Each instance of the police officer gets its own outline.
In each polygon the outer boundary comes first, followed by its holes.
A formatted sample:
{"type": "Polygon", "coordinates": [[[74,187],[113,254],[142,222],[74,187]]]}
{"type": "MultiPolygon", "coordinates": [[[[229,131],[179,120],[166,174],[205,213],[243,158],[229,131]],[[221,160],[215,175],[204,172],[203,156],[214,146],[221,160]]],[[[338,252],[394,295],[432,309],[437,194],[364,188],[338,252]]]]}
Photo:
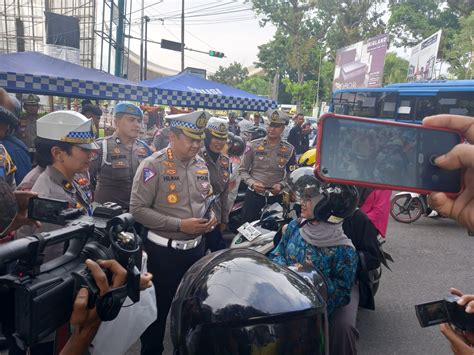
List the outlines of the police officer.
{"type": "Polygon", "coordinates": [[[116,129],[113,135],[98,141],[100,149],[93,154],[90,171],[92,179],[96,184],[94,200],[99,203],[114,202],[120,205],[124,209],[128,211],[133,179],[140,163],[147,157],[152,154],[150,147],[143,141],[138,139],[143,113],[139,107],[129,103],[120,103],[115,106],[115,114],[114,118],[116,129]]]}
{"type": "MultiPolygon", "coordinates": [[[[43,157],[47,162],[45,169],[39,176],[30,190],[42,197],[67,201],[70,207],[82,207],[89,211],[93,196],[87,186],[87,180],[79,181],[73,178],[79,174],[86,174],[89,168],[92,149],[97,149],[98,145],[94,141],[94,134],[91,121],[81,114],[74,111],[55,111],[40,118],[37,123],[37,153],[43,157]]],[[[17,233],[18,237],[26,236],[39,232],[51,231],[59,228],[59,226],[43,223],[41,228],[22,227],[17,233]]],[[[62,254],[63,247],[60,243],[46,248],[45,262],[62,254]]]]}
{"type": "Polygon", "coordinates": [[[170,128],[169,126],[166,126],[162,128],[158,128],[155,133],[153,139],[153,146],[155,149],[155,151],[158,151],[168,146],[169,142],[169,138],[170,128]]]}
{"type": "MultiPolygon", "coordinates": [[[[13,191],[16,185],[15,179],[15,175],[17,168],[14,163],[11,157],[6,148],[3,144],[0,144],[0,178],[3,178],[8,184],[13,191]]],[[[11,112],[7,110],[0,106],[0,142],[2,142],[6,135],[8,128],[9,124],[8,117],[12,120],[15,118],[11,112]]]]}
{"type": "Polygon", "coordinates": [[[23,104],[24,109],[26,113],[20,117],[20,125],[18,133],[18,137],[25,143],[33,159],[33,157],[35,150],[34,142],[36,137],[37,127],[37,121],[39,117],[38,110],[39,112],[39,103],[40,99],[37,95],[29,94],[23,104]]]}
{"type": "Polygon", "coordinates": [[[81,114],[82,114],[86,117],[92,120],[95,128],[95,134],[96,138],[99,138],[100,136],[99,132],[100,128],[99,126],[102,115],[102,111],[99,106],[95,105],[91,103],[87,103],[82,105],[81,114]]]}
{"type": "Polygon", "coordinates": [[[272,110],[268,112],[269,123],[266,137],[254,140],[247,144],[242,164],[239,170],[242,178],[248,187],[245,197],[242,215],[243,222],[249,222],[260,218],[260,213],[266,202],[270,203],[281,202],[281,193],[285,183],[286,173],[292,171],[296,164],[295,154],[293,146],[287,142],[282,140],[281,136],[289,119],[287,114],[278,110],[272,110]],[[270,194],[267,200],[265,194],[270,194]]]}
{"type": "Polygon", "coordinates": [[[214,194],[217,198],[214,208],[219,225],[219,228],[216,228],[210,233],[205,236],[206,242],[206,250],[216,251],[225,248],[225,243],[222,237],[222,233],[225,229],[228,222],[229,215],[228,200],[230,172],[230,162],[229,157],[221,153],[225,146],[228,138],[228,124],[227,120],[223,118],[211,117],[206,125],[204,146],[200,154],[204,159],[209,170],[210,180],[214,194]]]}
{"type": "Polygon", "coordinates": [[[211,213],[208,217],[206,212],[212,193],[208,169],[204,160],[198,156],[205,135],[204,130],[210,115],[202,110],[194,113],[169,116],[170,130],[170,145],[145,159],[139,167],[134,179],[130,203],[130,210],[136,221],[142,224],[149,229],[145,249],[149,256],[148,271],[153,273],[157,299],[158,319],[142,334],[142,354],[161,354],[163,350],[163,340],[168,312],[173,298],[182,276],[190,266],[205,254],[205,246],[202,235],[213,230],[218,221],[211,213]]]}
{"type": "Polygon", "coordinates": [[[240,136],[240,131],[241,133],[240,127],[237,122],[236,119],[237,119],[237,115],[235,112],[231,112],[228,114],[229,124],[229,132],[230,132],[237,136],[240,136]]]}

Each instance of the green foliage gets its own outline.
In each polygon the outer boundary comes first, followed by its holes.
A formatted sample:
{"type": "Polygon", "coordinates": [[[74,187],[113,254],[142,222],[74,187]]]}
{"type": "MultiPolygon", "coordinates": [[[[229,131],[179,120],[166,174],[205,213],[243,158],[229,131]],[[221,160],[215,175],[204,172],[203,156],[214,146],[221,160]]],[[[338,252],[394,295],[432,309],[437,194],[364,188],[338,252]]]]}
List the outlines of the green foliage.
{"type": "Polygon", "coordinates": [[[290,80],[290,79],[286,77],[282,79],[286,92],[290,94],[293,99],[293,103],[301,102],[301,107],[306,114],[312,111],[312,108],[315,101],[317,82],[314,80],[307,80],[302,83],[295,82],[290,80]]]}
{"type": "Polygon", "coordinates": [[[269,81],[262,77],[255,76],[246,79],[241,83],[237,85],[237,88],[258,95],[268,97],[270,96],[270,90],[271,86],[269,81]]]}
{"type": "Polygon", "coordinates": [[[406,81],[409,62],[399,57],[394,53],[387,53],[385,58],[385,62],[383,84],[385,85],[395,83],[401,83],[406,81]]]}
{"type": "Polygon", "coordinates": [[[474,12],[473,10],[469,16],[460,18],[460,31],[454,36],[452,50],[447,54],[447,58],[451,65],[448,71],[459,79],[474,79],[474,12]]]}
{"type": "Polygon", "coordinates": [[[220,66],[214,75],[210,75],[208,79],[215,81],[231,86],[236,86],[244,81],[248,76],[248,70],[239,63],[233,62],[227,67],[220,66]]]}

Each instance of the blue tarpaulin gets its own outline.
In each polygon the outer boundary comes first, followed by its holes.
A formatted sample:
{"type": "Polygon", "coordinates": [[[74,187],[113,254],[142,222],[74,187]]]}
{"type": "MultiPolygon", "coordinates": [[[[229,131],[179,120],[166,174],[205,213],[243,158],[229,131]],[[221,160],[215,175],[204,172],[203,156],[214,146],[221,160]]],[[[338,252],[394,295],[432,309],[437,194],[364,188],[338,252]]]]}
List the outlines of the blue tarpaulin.
{"type": "Polygon", "coordinates": [[[154,96],[154,91],[146,86],[93,69],[74,64],[36,52],[18,52],[20,53],[0,54],[0,86],[10,92],[29,93],[70,97],[115,100],[126,100],[144,102],[153,102],[154,96]]]}
{"type": "Polygon", "coordinates": [[[269,109],[277,107],[277,103],[269,99],[252,94],[223,84],[201,78],[195,75],[186,73],[183,73],[172,76],[159,78],[140,82],[140,84],[148,86],[155,89],[156,103],[165,105],[187,107],[232,110],[265,111],[269,109]]]}

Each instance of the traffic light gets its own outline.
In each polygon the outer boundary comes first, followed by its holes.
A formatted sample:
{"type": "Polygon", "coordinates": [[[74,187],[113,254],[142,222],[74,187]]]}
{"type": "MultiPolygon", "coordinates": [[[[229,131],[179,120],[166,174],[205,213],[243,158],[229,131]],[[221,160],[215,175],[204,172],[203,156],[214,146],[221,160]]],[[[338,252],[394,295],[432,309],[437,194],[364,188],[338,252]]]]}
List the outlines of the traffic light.
{"type": "Polygon", "coordinates": [[[225,56],[224,53],[212,50],[209,51],[209,56],[214,57],[223,58],[225,56]]]}

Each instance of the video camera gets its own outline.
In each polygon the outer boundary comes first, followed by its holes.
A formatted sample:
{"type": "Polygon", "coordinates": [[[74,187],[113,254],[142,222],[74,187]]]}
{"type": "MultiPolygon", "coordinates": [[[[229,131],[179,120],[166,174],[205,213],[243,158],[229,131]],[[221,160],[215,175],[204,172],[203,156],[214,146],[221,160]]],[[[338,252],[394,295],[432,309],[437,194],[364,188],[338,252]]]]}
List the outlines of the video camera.
{"type": "Polygon", "coordinates": [[[418,305],[415,306],[417,317],[422,327],[427,327],[443,323],[450,323],[460,330],[474,331],[474,314],[469,314],[465,312],[465,307],[458,304],[459,297],[454,295],[448,295],[445,299],[441,300],[418,305]]]}
{"type": "Polygon", "coordinates": [[[96,206],[91,217],[84,214],[84,209],[69,209],[64,201],[39,198],[32,198],[29,205],[29,217],[45,222],[56,224],[67,224],[62,228],[54,231],[41,233],[0,245],[0,270],[8,270],[0,274],[0,293],[3,299],[0,303],[1,324],[12,333],[21,349],[37,343],[69,320],[75,296],[79,288],[87,286],[89,293],[89,308],[96,306],[99,317],[105,321],[114,319],[118,314],[127,295],[134,303],[140,300],[140,272],[137,266],[141,267],[142,243],[134,228],[134,220],[131,214],[123,214],[120,206],[112,203],[96,206]],[[98,260],[115,259],[127,270],[127,283],[122,287],[110,290],[101,297],[89,270],[83,265],[86,259],[98,260]],[[66,242],[65,253],[57,258],[43,263],[45,247],[66,242]]]}

